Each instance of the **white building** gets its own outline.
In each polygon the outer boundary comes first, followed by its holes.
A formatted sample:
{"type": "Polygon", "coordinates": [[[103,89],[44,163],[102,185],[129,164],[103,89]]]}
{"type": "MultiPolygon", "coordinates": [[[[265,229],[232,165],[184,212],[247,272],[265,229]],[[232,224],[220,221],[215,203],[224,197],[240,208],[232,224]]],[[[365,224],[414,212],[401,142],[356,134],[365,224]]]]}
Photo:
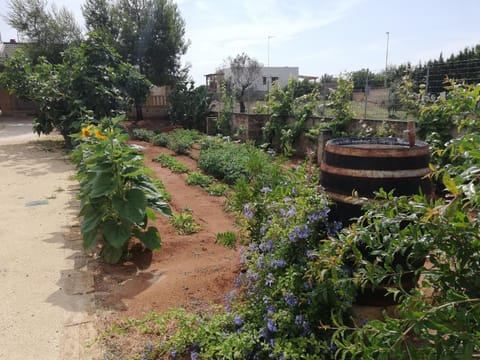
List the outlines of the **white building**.
{"type": "MultiPolygon", "coordinates": [[[[287,85],[290,78],[297,80],[301,80],[305,79],[316,82],[317,77],[311,76],[305,76],[299,75],[299,67],[290,67],[286,66],[284,67],[262,67],[258,78],[255,80],[251,89],[260,92],[267,92],[271,86],[273,82],[278,81],[280,86],[283,87],[287,85]]],[[[225,68],[215,73],[205,75],[207,88],[213,91],[219,91],[219,87],[222,81],[230,76],[231,72],[229,68],[225,68]]]]}

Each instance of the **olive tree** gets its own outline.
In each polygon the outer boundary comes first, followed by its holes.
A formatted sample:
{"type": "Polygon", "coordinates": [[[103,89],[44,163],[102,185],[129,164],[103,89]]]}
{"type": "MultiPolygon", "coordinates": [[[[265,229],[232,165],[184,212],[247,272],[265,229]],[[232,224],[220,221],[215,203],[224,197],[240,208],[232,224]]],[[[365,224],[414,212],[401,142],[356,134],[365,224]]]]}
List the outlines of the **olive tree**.
{"type": "Polygon", "coordinates": [[[228,59],[228,67],[229,71],[226,76],[226,80],[230,82],[234,89],[237,95],[240,106],[240,112],[245,113],[245,101],[244,99],[247,89],[252,88],[256,80],[260,77],[262,66],[256,59],[250,58],[247,54],[243,53],[228,59]]]}

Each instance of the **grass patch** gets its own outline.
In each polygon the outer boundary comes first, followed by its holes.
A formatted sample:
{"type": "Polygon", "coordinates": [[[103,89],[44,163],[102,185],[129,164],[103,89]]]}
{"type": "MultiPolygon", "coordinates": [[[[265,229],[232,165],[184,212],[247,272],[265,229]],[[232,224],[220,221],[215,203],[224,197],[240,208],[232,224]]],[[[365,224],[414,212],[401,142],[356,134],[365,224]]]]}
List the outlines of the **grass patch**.
{"type": "Polygon", "coordinates": [[[234,249],[236,245],[237,237],[235,233],[231,231],[221,233],[217,233],[216,238],[216,243],[217,243],[231,249],[234,249]]]}

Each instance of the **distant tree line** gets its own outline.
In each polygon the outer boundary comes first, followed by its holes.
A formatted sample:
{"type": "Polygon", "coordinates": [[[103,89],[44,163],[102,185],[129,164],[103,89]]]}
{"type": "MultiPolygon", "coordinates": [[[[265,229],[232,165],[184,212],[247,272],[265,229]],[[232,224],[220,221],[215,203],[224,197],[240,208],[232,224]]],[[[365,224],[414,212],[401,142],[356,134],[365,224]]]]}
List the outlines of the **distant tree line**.
{"type": "Polygon", "coordinates": [[[408,75],[413,82],[415,91],[417,91],[422,84],[426,86],[426,92],[432,94],[437,95],[442,92],[447,84],[445,79],[455,79],[458,83],[473,84],[480,83],[480,44],[473,47],[467,47],[457,54],[453,54],[446,60],[441,53],[439,58],[422,63],[415,66],[410,63],[390,67],[385,71],[375,73],[367,69],[363,69],[351,72],[351,78],[354,84],[354,91],[363,91],[367,83],[367,77],[369,87],[375,88],[383,87],[387,83],[388,88],[395,89],[405,75],[408,75]]]}

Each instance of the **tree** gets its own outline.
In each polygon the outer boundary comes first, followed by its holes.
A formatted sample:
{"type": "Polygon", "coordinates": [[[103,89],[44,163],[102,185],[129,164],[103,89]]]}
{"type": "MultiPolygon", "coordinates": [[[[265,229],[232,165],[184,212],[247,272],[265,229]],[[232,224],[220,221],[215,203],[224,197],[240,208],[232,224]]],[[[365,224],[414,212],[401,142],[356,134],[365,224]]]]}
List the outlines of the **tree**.
{"type": "Polygon", "coordinates": [[[65,140],[66,146],[71,146],[70,134],[79,132],[82,123],[123,114],[131,108],[133,102],[141,103],[145,100],[149,92],[150,84],[138,71],[135,67],[122,61],[119,55],[100,34],[94,33],[88,35],[87,40],[77,46],[70,47],[65,53],[62,63],[52,64],[44,58],[40,58],[38,64],[33,66],[30,60],[20,51],[6,61],[4,72],[0,75],[0,83],[6,87],[11,93],[32,101],[36,104],[38,113],[34,120],[34,131],[40,134],[48,134],[55,128],[61,133],[65,140]]]}
{"type": "MultiPolygon", "coordinates": [[[[82,8],[88,29],[107,32],[110,34],[112,43],[125,61],[134,64],[154,85],[173,85],[177,80],[181,71],[180,57],[187,51],[188,43],[184,40],[185,30],[185,23],[179,12],[176,4],[171,0],[88,0],[82,8]]],[[[141,105],[136,106],[138,120],[142,119],[141,105]]]]}
{"type": "Polygon", "coordinates": [[[9,25],[16,29],[19,33],[28,43],[26,49],[30,58],[35,60],[42,56],[52,63],[57,63],[61,61],[61,54],[69,45],[79,43],[82,37],[81,29],[76,22],[72,13],[68,11],[64,6],[57,10],[53,5],[49,11],[46,7],[46,1],[42,0],[11,0],[8,4],[10,11],[7,15],[7,21],[9,25]]]}
{"type": "Polygon", "coordinates": [[[82,8],[87,26],[90,30],[107,30],[111,35],[116,48],[124,60],[138,66],[141,73],[146,75],[151,82],[157,85],[169,85],[174,83],[181,66],[180,57],[186,52],[188,45],[184,38],[185,32],[185,23],[173,0],[118,0],[111,2],[107,0],[88,0],[82,8]]]}
{"type": "Polygon", "coordinates": [[[259,77],[263,66],[255,59],[250,57],[246,54],[242,53],[233,58],[230,57],[228,60],[230,73],[228,74],[227,78],[235,89],[240,105],[240,112],[245,113],[245,106],[244,97],[247,89],[251,87],[259,77]]]}
{"type": "Polygon", "coordinates": [[[86,27],[88,31],[92,31],[105,30],[111,33],[114,39],[118,35],[118,31],[115,31],[116,28],[114,24],[115,22],[115,13],[114,8],[110,0],[86,0],[82,7],[82,11],[84,18],[86,27]]]}

